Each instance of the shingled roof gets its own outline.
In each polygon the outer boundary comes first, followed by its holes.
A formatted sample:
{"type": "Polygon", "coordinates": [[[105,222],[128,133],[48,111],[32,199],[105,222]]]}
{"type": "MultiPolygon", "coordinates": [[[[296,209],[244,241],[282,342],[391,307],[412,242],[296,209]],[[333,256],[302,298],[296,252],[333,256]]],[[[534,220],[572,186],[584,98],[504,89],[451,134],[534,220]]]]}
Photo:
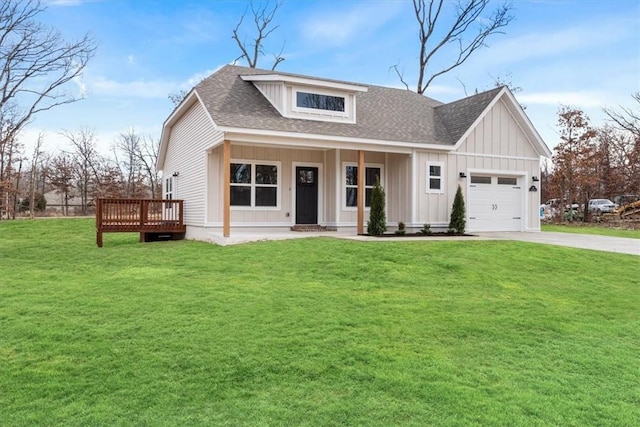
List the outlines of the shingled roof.
{"type": "MultiPolygon", "coordinates": [[[[250,81],[243,80],[241,76],[260,74],[275,74],[271,71],[227,65],[198,84],[195,89],[217,126],[227,127],[321,135],[426,144],[454,145],[479,116],[499,92],[498,88],[447,104],[407,90],[370,85],[364,85],[368,90],[357,94],[356,113],[357,119],[355,124],[308,120],[283,117],[250,81]]],[[[312,77],[279,72],[277,74],[293,77],[313,78],[312,77]]],[[[315,79],[330,82],[356,84],[334,80],[315,79]]]]}
{"type": "Polygon", "coordinates": [[[443,120],[451,138],[454,143],[460,139],[487,107],[495,98],[502,89],[502,87],[496,87],[494,89],[436,107],[436,114],[443,120]]]}

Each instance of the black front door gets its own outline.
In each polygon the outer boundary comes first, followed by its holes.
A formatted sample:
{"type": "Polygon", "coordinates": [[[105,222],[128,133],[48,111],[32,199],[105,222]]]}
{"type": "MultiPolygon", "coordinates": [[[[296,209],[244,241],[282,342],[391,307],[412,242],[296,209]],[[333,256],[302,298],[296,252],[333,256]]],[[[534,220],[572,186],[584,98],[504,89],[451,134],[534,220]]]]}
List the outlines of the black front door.
{"type": "Polygon", "coordinates": [[[317,224],[318,198],[318,167],[296,167],[296,224],[317,224]]]}

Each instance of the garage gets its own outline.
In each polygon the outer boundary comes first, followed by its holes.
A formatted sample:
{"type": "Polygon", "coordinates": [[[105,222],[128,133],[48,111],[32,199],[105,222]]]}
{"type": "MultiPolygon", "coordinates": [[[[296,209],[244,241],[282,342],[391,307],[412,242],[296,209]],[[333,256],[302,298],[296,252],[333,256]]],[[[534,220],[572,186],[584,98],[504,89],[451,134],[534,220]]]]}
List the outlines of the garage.
{"type": "Polygon", "coordinates": [[[524,177],[518,176],[483,175],[484,174],[470,174],[469,188],[468,219],[468,230],[473,231],[522,231],[524,218],[523,199],[523,187],[524,177]]]}

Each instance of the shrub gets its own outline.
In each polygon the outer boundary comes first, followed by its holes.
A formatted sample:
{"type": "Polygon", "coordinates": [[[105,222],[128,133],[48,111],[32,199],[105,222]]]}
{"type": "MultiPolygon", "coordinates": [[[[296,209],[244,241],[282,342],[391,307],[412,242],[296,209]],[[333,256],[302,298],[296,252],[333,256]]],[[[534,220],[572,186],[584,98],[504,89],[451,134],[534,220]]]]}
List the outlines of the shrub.
{"type": "Polygon", "coordinates": [[[398,224],[398,228],[395,232],[395,234],[400,235],[404,235],[406,232],[405,223],[401,221],[398,224]]]}
{"type": "Polygon", "coordinates": [[[432,233],[431,229],[430,228],[430,224],[426,223],[425,223],[420,231],[423,234],[427,235],[431,235],[432,233]]]}
{"type": "Polygon", "coordinates": [[[367,231],[369,235],[376,236],[382,235],[386,231],[385,202],[385,193],[383,188],[381,187],[379,177],[376,177],[376,181],[372,191],[370,207],[370,215],[367,227],[367,231]]]}
{"type": "MultiPolygon", "coordinates": [[[[35,193],[35,212],[44,212],[46,208],[46,200],[43,194],[39,193],[35,193]]],[[[30,197],[25,197],[22,201],[20,205],[20,211],[25,212],[30,210],[30,197]]]]}
{"type": "Polygon", "coordinates": [[[457,190],[454,200],[451,213],[449,227],[449,232],[451,233],[464,234],[465,230],[466,223],[465,216],[465,206],[461,188],[459,184],[457,190]]]}

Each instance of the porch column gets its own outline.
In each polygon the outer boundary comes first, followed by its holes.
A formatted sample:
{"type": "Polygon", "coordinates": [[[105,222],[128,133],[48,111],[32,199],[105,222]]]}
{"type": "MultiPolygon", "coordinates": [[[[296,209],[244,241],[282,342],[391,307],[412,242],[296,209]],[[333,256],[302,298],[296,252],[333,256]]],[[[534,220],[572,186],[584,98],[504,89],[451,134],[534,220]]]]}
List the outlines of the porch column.
{"type": "Polygon", "coordinates": [[[229,140],[225,140],[223,144],[223,237],[230,237],[230,178],[231,180],[230,171],[230,166],[231,148],[229,140]]]}
{"type": "Polygon", "coordinates": [[[364,234],[364,217],[365,195],[365,167],[364,150],[358,150],[358,160],[357,193],[357,234],[364,234]]]}

